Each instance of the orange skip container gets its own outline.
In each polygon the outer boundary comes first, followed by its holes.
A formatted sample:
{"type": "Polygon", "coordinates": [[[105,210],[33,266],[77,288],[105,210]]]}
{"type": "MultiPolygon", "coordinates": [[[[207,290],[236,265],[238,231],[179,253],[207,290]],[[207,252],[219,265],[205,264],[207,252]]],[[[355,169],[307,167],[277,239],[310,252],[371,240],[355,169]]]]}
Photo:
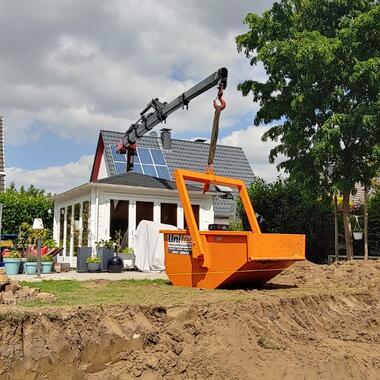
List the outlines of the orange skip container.
{"type": "Polygon", "coordinates": [[[177,168],[174,173],[177,186],[185,217],[189,230],[161,230],[164,235],[166,273],[173,285],[180,286],[204,288],[252,287],[262,285],[297,261],[305,260],[305,236],[293,234],[273,234],[261,233],[244,181],[214,175],[194,172],[177,168]],[[185,183],[186,180],[202,183],[206,185],[215,184],[228,186],[237,188],[250,225],[251,231],[199,231],[193,212],[185,183]]]}

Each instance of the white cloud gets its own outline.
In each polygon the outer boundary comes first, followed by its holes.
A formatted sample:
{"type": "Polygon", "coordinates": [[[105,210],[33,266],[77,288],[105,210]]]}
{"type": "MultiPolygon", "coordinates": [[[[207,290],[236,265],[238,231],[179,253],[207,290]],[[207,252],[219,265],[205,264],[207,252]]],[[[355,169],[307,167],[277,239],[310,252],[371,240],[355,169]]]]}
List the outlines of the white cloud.
{"type": "Polygon", "coordinates": [[[269,127],[267,126],[251,126],[246,129],[237,130],[220,140],[221,145],[222,144],[234,146],[241,146],[243,149],[251,165],[255,175],[270,181],[275,180],[279,175],[284,176],[284,173],[277,172],[276,163],[280,162],[282,158],[280,157],[277,159],[275,164],[270,164],[268,159],[270,150],[276,146],[276,143],[271,141],[265,142],[261,141],[262,136],[269,127]]]}
{"type": "Polygon", "coordinates": [[[70,163],[60,166],[52,166],[35,170],[27,170],[15,167],[6,168],[6,179],[7,185],[15,181],[16,187],[20,187],[22,185],[26,188],[33,184],[36,188],[45,189],[47,192],[58,193],[88,182],[89,181],[93,160],[93,155],[89,156],[82,156],[79,161],[70,163]]]}
{"type": "MultiPolygon", "coordinates": [[[[247,78],[264,78],[262,67],[252,68],[244,56],[237,53],[234,37],[246,30],[241,21],[249,11],[261,12],[272,4],[263,0],[254,1],[244,0],[237,2],[226,0],[161,1],[147,0],[99,0],[35,1],[7,0],[0,4],[0,48],[2,53],[0,61],[0,103],[9,129],[7,135],[9,144],[21,144],[31,140],[18,137],[32,134],[36,140],[38,136],[33,129],[36,122],[58,135],[83,140],[93,139],[101,128],[123,131],[137,118],[140,111],[150,99],[157,97],[167,101],[222,66],[228,66],[231,81],[225,95],[228,103],[221,128],[234,125],[242,116],[256,109],[250,98],[243,98],[236,90],[236,84],[247,78]],[[180,79],[174,76],[175,69],[180,69],[180,79]]],[[[186,116],[179,111],[168,119],[168,126],[173,128],[173,133],[195,131],[202,131],[212,123],[211,103],[214,93],[210,92],[192,103],[186,116]]]]}

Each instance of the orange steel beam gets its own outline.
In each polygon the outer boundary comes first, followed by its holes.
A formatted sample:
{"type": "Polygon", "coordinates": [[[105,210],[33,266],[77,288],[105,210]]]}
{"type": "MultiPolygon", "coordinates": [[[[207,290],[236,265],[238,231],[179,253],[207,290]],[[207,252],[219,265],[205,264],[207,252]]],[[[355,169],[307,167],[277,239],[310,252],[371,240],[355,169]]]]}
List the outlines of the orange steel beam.
{"type": "Polygon", "coordinates": [[[259,225],[256,218],[255,213],[246,188],[245,183],[241,180],[220,176],[208,173],[207,174],[181,169],[176,169],[174,172],[175,179],[180,198],[184,211],[186,221],[191,235],[193,248],[192,253],[193,257],[200,259],[203,255],[203,267],[208,268],[210,264],[209,259],[207,244],[204,244],[197,225],[192,208],[185,181],[199,182],[208,185],[212,184],[217,185],[222,185],[234,187],[238,189],[241,201],[245,210],[252,233],[261,233],[259,225]]]}

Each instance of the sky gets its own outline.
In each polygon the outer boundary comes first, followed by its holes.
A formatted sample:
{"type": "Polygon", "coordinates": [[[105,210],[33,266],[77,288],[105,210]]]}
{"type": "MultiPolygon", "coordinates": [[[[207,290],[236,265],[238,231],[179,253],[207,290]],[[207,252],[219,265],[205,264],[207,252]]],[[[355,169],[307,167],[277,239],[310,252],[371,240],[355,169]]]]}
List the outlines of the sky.
{"type": "MultiPolygon", "coordinates": [[[[268,154],[274,143],[261,141],[261,137],[268,126],[253,127],[253,122],[258,106],[250,96],[244,97],[236,90],[237,84],[247,79],[265,80],[265,72],[262,66],[250,66],[248,59],[236,49],[235,36],[248,31],[242,20],[248,12],[262,13],[272,2],[264,0],[195,0],[189,1],[167,0],[28,0],[0,0],[0,113],[5,119],[5,151],[7,183],[14,181],[17,186],[35,186],[54,193],[88,182],[99,131],[103,129],[125,132],[150,100],[157,97],[162,101],[169,101],[224,65],[229,71],[229,81],[225,96],[227,107],[221,117],[219,143],[243,147],[256,175],[273,181],[278,175],[275,165],[268,164],[268,154]]],[[[184,139],[199,137],[210,138],[213,114],[212,102],[217,89],[212,89],[191,102],[188,111],[179,111],[169,116],[165,127],[172,128],[172,137],[184,139]]]]}

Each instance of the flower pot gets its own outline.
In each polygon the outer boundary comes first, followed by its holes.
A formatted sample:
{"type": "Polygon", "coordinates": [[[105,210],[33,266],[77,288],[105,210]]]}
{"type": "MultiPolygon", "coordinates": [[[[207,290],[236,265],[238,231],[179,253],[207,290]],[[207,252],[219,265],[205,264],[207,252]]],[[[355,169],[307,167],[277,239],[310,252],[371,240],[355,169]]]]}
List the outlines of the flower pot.
{"type": "Polygon", "coordinates": [[[42,262],[41,265],[41,273],[46,274],[51,273],[52,267],[53,262],[51,261],[47,262],[42,262]]]}
{"type": "Polygon", "coordinates": [[[362,240],[363,238],[363,232],[353,232],[354,241],[355,240],[362,240]]]}
{"type": "Polygon", "coordinates": [[[109,249],[104,247],[98,247],[97,250],[97,257],[101,259],[101,267],[100,267],[102,271],[107,271],[108,269],[108,264],[109,260],[113,258],[114,254],[114,253],[113,249],[109,249]]]}
{"type": "Polygon", "coordinates": [[[3,258],[4,263],[7,276],[8,275],[16,275],[19,273],[20,263],[20,259],[18,258],[3,258]]]}
{"type": "Polygon", "coordinates": [[[124,268],[124,269],[131,270],[135,269],[135,258],[136,258],[135,254],[131,253],[133,254],[118,254],[119,257],[123,260],[124,268]]]}
{"type": "Polygon", "coordinates": [[[98,272],[100,269],[100,264],[102,263],[87,263],[88,267],[88,271],[91,272],[98,272]]]}
{"type": "Polygon", "coordinates": [[[24,265],[25,273],[28,275],[35,275],[37,271],[37,262],[25,262],[24,265]]]}

